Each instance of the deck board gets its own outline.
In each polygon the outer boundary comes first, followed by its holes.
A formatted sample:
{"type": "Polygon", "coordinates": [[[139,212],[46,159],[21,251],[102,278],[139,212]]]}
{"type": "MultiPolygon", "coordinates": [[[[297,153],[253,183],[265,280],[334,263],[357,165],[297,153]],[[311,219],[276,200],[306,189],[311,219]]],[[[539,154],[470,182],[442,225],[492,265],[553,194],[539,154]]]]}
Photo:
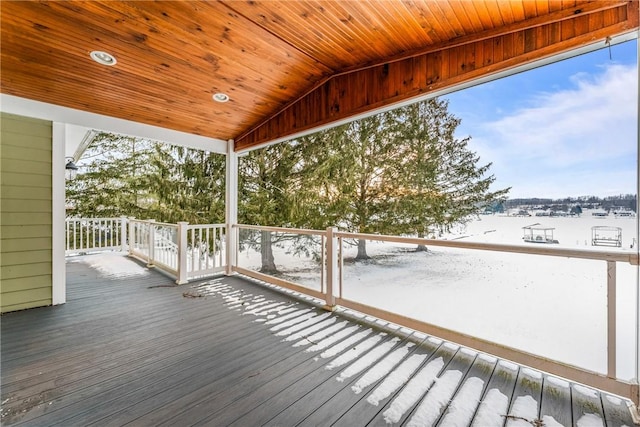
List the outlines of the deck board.
{"type": "Polygon", "coordinates": [[[247,352],[246,355],[221,357],[217,358],[218,354],[205,355],[205,361],[200,361],[184,366],[182,370],[165,377],[151,390],[138,389],[135,394],[130,396],[130,403],[122,402],[122,407],[118,412],[111,415],[111,420],[121,423],[140,419],[145,420],[143,425],[158,425],[161,421],[170,417],[175,410],[192,410],[188,405],[197,406],[202,400],[201,396],[208,396],[223,393],[234,384],[243,382],[247,378],[257,374],[265,364],[256,361],[250,353],[263,350],[265,356],[278,360],[285,359],[289,353],[277,349],[277,345],[265,347],[259,341],[254,341],[239,347],[241,352],[247,352]],[[242,368],[237,368],[238,364],[242,364],[242,368]],[[156,422],[150,422],[153,417],[156,422]]]}
{"type": "Polygon", "coordinates": [[[383,409],[369,422],[368,426],[385,426],[389,424],[402,424],[407,421],[408,417],[415,405],[419,403],[422,397],[426,393],[432,388],[435,378],[432,378],[431,372],[436,373],[438,375],[445,371],[444,367],[447,366],[458,350],[458,346],[444,342],[423,364],[419,370],[414,371],[404,387],[391,399],[389,399],[383,409]],[[408,392],[409,388],[416,391],[408,392]]]}
{"type": "Polygon", "coordinates": [[[357,399],[354,403],[339,415],[336,425],[357,425],[362,419],[371,419],[379,412],[380,408],[369,403],[367,399],[371,392],[379,387],[386,377],[392,373],[413,357],[426,353],[432,353],[436,348],[435,344],[431,344],[431,349],[427,349],[428,342],[422,334],[415,334],[407,338],[398,351],[406,351],[406,354],[400,354],[401,358],[392,354],[389,356],[391,360],[385,358],[380,364],[373,367],[352,383],[351,390],[357,399]]]}
{"type": "MultiPolygon", "coordinates": [[[[191,380],[191,386],[199,381],[206,382],[210,381],[211,375],[226,364],[230,371],[240,358],[232,350],[231,354],[213,351],[212,348],[224,346],[229,341],[221,340],[216,342],[207,341],[197,347],[190,346],[178,351],[168,352],[155,360],[144,360],[136,366],[131,366],[128,360],[122,360],[120,364],[123,368],[118,372],[111,371],[86,378],[73,384],[73,389],[63,389],[67,394],[53,402],[60,407],[52,417],[57,421],[69,421],[74,417],[78,424],[87,424],[90,420],[81,414],[90,412],[91,420],[107,411],[121,412],[134,402],[143,401],[154,394],[164,392],[167,386],[176,387],[191,380]]],[[[240,351],[253,351],[263,348],[259,342],[251,340],[260,334],[247,334],[249,344],[239,343],[234,349],[240,351]]],[[[114,412],[107,412],[108,416],[114,412]]]]}
{"type": "MultiPolygon", "coordinates": [[[[173,401],[175,395],[189,394],[206,387],[210,390],[211,384],[216,384],[215,390],[223,393],[214,393],[215,399],[201,401],[187,412],[182,412],[183,417],[174,417],[168,425],[183,425],[187,422],[191,423],[239,399],[243,399],[264,381],[268,381],[269,375],[281,375],[287,372],[286,367],[299,363],[298,358],[286,352],[281,352],[277,345],[268,347],[260,342],[253,342],[252,348],[246,348],[247,352],[254,353],[261,352],[266,360],[278,360],[278,364],[265,368],[258,366],[240,376],[234,371],[237,364],[255,358],[251,356],[243,358],[234,353],[218,359],[214,353],[208,362],[189,366],[184,372],[178,372],[129,396],[115,401],[116,405],[123,409],[115,411],[111,408],[107,411],[98,412],[92,411],[90,421],[94,422],[99,421],[101,425],[121,425],[141,418],[173,401]]],[[[86,422],[83,417],[82,424],[86,422]]]]}
{"type": "MultiPolygon", "coordinates": [[[[99,255],[72,258],[67,264],[68,302],[61,306],[28,310],[2,315],[2,424],[27,426],[74,425],[215,425],[320,426],[387,425],[390,420],[396,425],[473,425],[479,427],[492,415],[496,425],[518,425],[510,416],[520,397],[537,405],[536,416],[543,420],[548,417],[567,427],[598,416],[606,426],[632,425],[631,415],[624,400],[587,388],[561,380],[447,342],[345,310],[329,314],[303,299],[238,276],[214,278],[176,287],[169,277],[135,263],[137,275],[110,274],[91,266],[99,255]],[[502,410],[490,414],[482,408],[488,397],[501,399],[502,410]],[[418,391],[412,399],[410,390],[418,391]]],[[[122,256],[117,262],[136,262],[122,256]]]]}
{"type": "Polygon", "coordinates": [[[481,427],[485,425],[487,419],[495,420],[495,422],[501,420],[500,426],[506,424],[506,417],[511,402],[511,398],[515,389],[517,375],[519,370],[518,366],[509,362],[502,361],[498,361],[493,371],[490,379],[483,393],[480,404],[474,416],[472,425],[475,427],[481,427]],[[491,401],[493,405],[487,405],[491,401]]]}
{"type": "MultiPolygon", "coordinates": [[[[199,318],[202,323],[183,328],[179,323],[169,319],[165,322],[158,322],[154,326],[162,330],[151,337],[146,330],[128,331],[119,331],[116,337],[112,339],[102,333],[91,336],[94,340],[105,340],[98,343],[90,340],[84,335],[76,335],[76,339],[81,338],[86,342],[75,347],[75,353],[70,356],[64,351],[65,347],[33,356],[29,356],[9,362],[2,361],[9,370],[14,364],[30,363],[32,368],[45,371],[44,377],[48,376],[55,377],[56,371],[67,372],[67,369],[82,369],[83,365],[91,366],[98,362],[104,362],[119,355],[130,356],[135,353],[145,354],[153,349],[162,350],[166,347],[171,347],[177,342],[187,341],[193,335],[198,336],[208,334],[211,329],[205,324],[224,321],[233,316],[230,312],[227,316],[222,314],[199,318]],[[181,332],[179,338],[175,336],[176,332],[181,332]],[[89,344],[94,342],[93,347],[89,344]],[[130,345],[136,343],[135,347],[130,345]]],[[[24,372],[18,372],[5,378],[6,385],[14,381],[19,381],[22,376],[29,374],[24,372]]],[[[139,322],[138,327],[142,326],[144,322],[139,322]]]]}
{"type": "Polygon", "coordinates": [[[469,408],[467,411],[466,406],[469,401],[479,402],[494,371],[497,362],[496,358],[478,354],[472,364],[469,370],[462,381],[461,387],[453,398],[441,421],[441,425],[450,426],[457,424],[453,421],[460,421],[462,425],[470,425],[475,414],[478,408],[469,408]]]}
{"type": "Polygon", "coordinates": [[[466,349],[462,348],[458,348],[450,362],[446,366],[435,383],[429,390],[426,395],[407,417],[406,425],[414,426],[419,425],[435,425],[444,415],[453,399],[455,394],[460,388],[462,380],[470,369],[477,354],[466,349]]]}
{"type": "Polygon", "coordinates": [[[509,427],[520,425],[522,421],[532,424],[539,420],[543,378],[542,374],[527,368],[520,368],[516,382],[512,398],[506,426],[509,427]]]}
{"type": "MultiPolygon", "coordinates": [[[[322,402],[316,396],[316,390],[313,390],[297,401],[291,406],[266,423],[268,426],[297,425],[304,421],[304,425],[312,425],[307,418],[317,410],[323,410],[318,407],[322,402]]],[[[381,405],[374,405],[366,401],[368,396],[377,388],[384,379],[384,377],[367,387],[359,394],[353,393],[357,396],[361,396],[358,401],[341,414],[337,414],[339,418],[336,421],[336,425],[357,425],[364,420],[369,420],[375,417],[381,409],[381,405]]],[[[391,372],[392,372],[413,357],[423,357],[425,358],[434,353],[439,346],[423,338],[415,338],[413,341],[411,336],[410,339],[415,345],[411,350],[391,372]]],[[[328,382],[334,381],[334,375],[329,377],[328,382]]]]}
{"type": "Polygon", "coordinates": [[[603,409],[600,397],[598,392],[591,388],[578,385],[572,385],[571,389],[572,399],[573,421],[575,427],[579,427],[585,425],[604,425],[605,421],[603,413],[603,409]]]}
{"type": "Polygon", "coordinates": [[[553,377],[548,377],[544,379],[541,404],[540,419],[545,420],[545,417],[551,417],[557,422],[564,426],[569,426],[573,425],[571,405],[571,394],[569,382],[553,377]]]}
{"type": "Polygon", "coordinates": [[[601,395],[601,399],[603,404],[603,409],[605,417],[606,425],[610,427],[619,427],[626,426],[630,427],[634,425],[634,423],[627,405],[623,400],[613,396],[601,395]]]}
{"type": "MultiPolygon", "coordinates": [[[[147,414],[138,420],[144,424],[165,425],[181,425],[187,423],[192,424],[210,417],[216,420],[225,417],[229,418],[241,416],[244,410],[258,405],[261,401],[270,397],[272,390],[279,390],[282,385],[278,381],[296,381],[299,376],[308,374],[313,369],[312,362],[313,354],[305,353],[303,349],[293,350],[289,348],[282,356],[275,357],[267,352],[247,371],[243,365],[241,375],[236,372],[221,378],[216,384],[206,384],[181,400],[147,414]],[[163,413],[167,415],[161,419],[163,413]]],[[[286,347],[277,342],[277,352],[281,351],[286,347]]]]}
{"type": "MultiPolygon", "coordinates": [[[[311,381],[306,381],[301,388],[291,389],[292,394],[299,393],[307,398],[300,401],[304,407],[301,412],[295,407],[287,408],[287,412],[294,413],[306,412],[309,416],[304,419],[304,425],[330,425],[337,420],[340,416],[363,397],[353,392],[351,388],[355,381],[371,366],[357,366],[358,374],[354,374],[355,370],[347,371],[351,365],[345,364],[332,369],[324,369],[311,381]]],[[[388,335],[375,346],[361,357],[366,357],[379,349],[384,350],[373,356],[363,360],[367,361],[367,365],[374,364],[388,354],[401,348],[406,345],[409,337],[402,339],[388,335]]],[[[246,417],[246,421],[254,421],[254,417],[246,417]]],[[[286,401],[286,397],[281,396],[280,401],[286,401]]],[[[346,355],[353,350],[348,350],[342,355],[346,355]]],[[[271,420],[270,425],[279,425],[271,420]]],[[[241,426],[242,422],[236,425],[241,426]]],[[[249,423],[243,425],[253,425],[249,423]]]]}

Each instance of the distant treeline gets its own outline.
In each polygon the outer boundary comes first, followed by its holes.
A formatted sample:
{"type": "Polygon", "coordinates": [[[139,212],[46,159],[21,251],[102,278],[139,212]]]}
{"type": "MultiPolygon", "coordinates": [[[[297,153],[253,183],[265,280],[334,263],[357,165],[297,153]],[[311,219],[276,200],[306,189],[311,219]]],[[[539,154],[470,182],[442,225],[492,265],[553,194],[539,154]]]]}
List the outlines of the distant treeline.
{"type": "Polygon", "coordinates": [[[525,207],[547,210],[557,210],[568,211],[575,206],[579,206],[583,209],[601,209],[609,211],[621,208],[631,210],[636,213],[637,200],[637,196],[633,194],[620,194],[620,195],[604,197],[591,196],[569,197],[560,199],[540,198],[524,198],[510,199],[504,202],[504,209],[520,208],[525,207]]]}

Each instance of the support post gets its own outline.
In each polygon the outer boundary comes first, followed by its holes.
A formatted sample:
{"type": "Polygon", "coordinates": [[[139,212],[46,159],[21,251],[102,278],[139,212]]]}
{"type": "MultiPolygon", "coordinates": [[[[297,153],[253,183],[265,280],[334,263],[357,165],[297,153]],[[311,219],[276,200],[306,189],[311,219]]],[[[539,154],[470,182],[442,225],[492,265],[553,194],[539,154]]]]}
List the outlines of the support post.
{"type": "Polygon", "coordinates": [[[178,222],[178,268],[176,284],[180,285],[188,283],[187,262],[187,256],[188,240],[187,238],[188,222],[178,222]]]}
{"type": "Polygon", "coordinates": [[[326,236],[322,234],[321,239],[321,256],[320,283],[320,288],[322,293],[326,292],[325,273],[325,267],[326,254],[325,250],[326,244],[326,236]]]}
{"type": "Polygon", "coordinates": [[[129,244],[128,247],[128,254],[129,256],[133,256],[133,252],[136,242],[135,228],[135,224],[132,220],[136,219],[134,218],[136,217],[129,217],[128,220],[128,226],[129,224],[128,231],[129,244]]]}
{"type": "Polygon", "coordinates": [[[127,217],[125,216],[121,216],[120,219],[120,230],[121,248],[121,252],[126,252],[127,250],[127,217]]]}
{"type": "Polygon", "coordinates": [[[616,379],[616,348],[617,344],[616,335],[616,261],[607,261],[607,375],[609,378],[616,379]]]}
{"type": "Polygon", "coordinates": [[[338,296],[341,297],[343,296],[343,272],[344,274],[343,265],[343,238],[337,238],[337,255],[338,277],[338,296]]]}
{"type": "Polygon", "coordinates": [[[147,267],[153,267],[155,258],[155,234],[156,228],[154,224],[155,220],[148,220],[148,225],[149,229],[148,236],[148,258],[147,267]]]}
{"type": "Polygon", "coordinates": [[[338,250],[337,239],[334,234],[338,231],[335,227],[328,227],[326,230],[326,250],[327,254],[326,259],[326,267],[327,271],[326,278],[327,282],[325,299],[326,303],[324,308],[330,311],[334,311],[336,306],[335,302],[334,287],[338,282],[338,250]]]}
{"type": "Polygon", "coordinates": [[[65,235],[65,200],[66,196],[65,192],[66,188],[65,173],[65,150],[67,138],[66,125],[63,123],[54,122],[52,128],[51,177],[52,181],[51,204],[52,214],[51,219],[52,223],[51,256],[52,265],[51,269],[52,291],[52,305],[64,304],[66,301],[66,271],[65,250],[66,246],[65,235]]]}
{"type": "Polygon", "coordinates": [[[227,142],[226,163],[226,181],[225,201],[226,249],[226,258],[225,275],[234,275],[233,268],[236,264],[236,259],[237,235],[233,227],[238,221],[238,155],[235,151],[234,142],[232,139],[227,142]]]}

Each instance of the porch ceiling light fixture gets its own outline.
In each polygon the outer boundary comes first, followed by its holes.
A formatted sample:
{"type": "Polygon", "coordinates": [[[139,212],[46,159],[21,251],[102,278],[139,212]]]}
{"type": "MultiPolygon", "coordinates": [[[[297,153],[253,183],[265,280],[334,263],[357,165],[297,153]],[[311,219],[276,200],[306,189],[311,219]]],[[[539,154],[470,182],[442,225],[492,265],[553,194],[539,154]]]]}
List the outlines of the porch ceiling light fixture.
{"type": "Polygon", "coordinates": [[[77,165],[73,162],[73,157],[68,157],[64,160],[66,160],[65,172],[65,176],[66,180],[72,180],[76,178],[78,169],[79,169],[77,165]]]}
{"type": "Polygon", "coordinates": [[[102,51],[92,51],[90,54],[91,58],[96,62],[103,65],[112,66],[116,64],[117,62],[116,58],[112,55],[106,52],[102,51]]]}
{"type": "Polygon", "coordinates": [[[221,103],[224,103],[230,100],[230,98],[227,94],[223,93],[215,93],[212,97],[214,101],[221,103]]]}

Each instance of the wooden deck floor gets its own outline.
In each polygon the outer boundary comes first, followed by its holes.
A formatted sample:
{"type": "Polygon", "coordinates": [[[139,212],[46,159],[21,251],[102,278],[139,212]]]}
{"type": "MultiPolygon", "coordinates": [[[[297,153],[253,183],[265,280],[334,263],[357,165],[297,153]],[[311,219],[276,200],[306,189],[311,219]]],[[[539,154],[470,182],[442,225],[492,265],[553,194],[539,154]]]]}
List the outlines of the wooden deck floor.
{"type": "Polygon", "coordinates": [[[358,319],[347,313],[326,313],[304,302],[239,277],[224,277],[178,287],[164,276],[123,257],[96,255],[76,258],[67,263],[68,304],[7,314],[1,317],[2,363],[2,425],[53,426],[99,425],[170,426],[207,425],[218,426],[349,426],[402,425],[479,426],[632,426],[626,401],[446,342],[367,318],[358,319]]]}

